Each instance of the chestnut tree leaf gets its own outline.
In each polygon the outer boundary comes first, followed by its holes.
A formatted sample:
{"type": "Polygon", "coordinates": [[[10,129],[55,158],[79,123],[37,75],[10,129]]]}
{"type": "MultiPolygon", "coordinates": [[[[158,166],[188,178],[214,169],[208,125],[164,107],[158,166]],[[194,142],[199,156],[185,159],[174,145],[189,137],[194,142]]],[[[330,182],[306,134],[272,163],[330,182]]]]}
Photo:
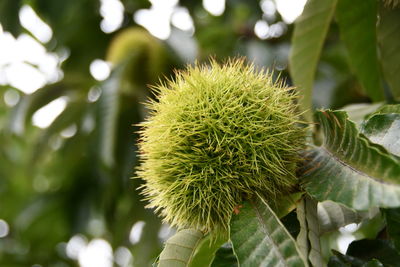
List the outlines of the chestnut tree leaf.
{"type": "Polygon", "coordinates": [[[356,211],[345,206],[341,204],[330,201],[326,201],[318,203],[318,218],[321,234],[337,230],[341,227],[345,226],[352,223],[359,223],[365,219],[369,219],[374,217],[379,211],[378,209],[372,209],[368,211],[356,211]]]}
{"type": "Polygon", "coordinates": [[[237,257],[239,265],[243,267],[249,266],[309,266],[303,259],[300,251],[295,241],[266,202],[258,195],[254,199],[244,202],[238,214],[233,216],[230,225],[230,237],[233,247],[234,252],[237,257]]]}
{"type": "Polygon", "coordinates": [[[354,123],[349,120],[345,112],[325,110],[316,112],[316,117],[321,127],[324,136],[322,145],[308,150],[305,154],[305,163],[301,170],[302,182],[305,189],[310,195],[319,201],[331,200],[345,205],[356,210],[368,210],[372,207],[384,207],[388,208],[400,206],[400,162],[398,158],[391,154],[383,147],[370,141],[364,135],[359,133],[354,123]]]}
{"type": "Polygon", "coordinates": [[[101,84],[102,93],[99,99],[99,125],[100,131],[99,141],[100,145],[99,149],[99,153],[101,161],[106,167],[110,168],[115,165],[115,152],[116,146],[118,117],[120,110],[120,86],[123,67],[118,67],[111,73],[110,77],[101,84]]]}
{"type": "Polygon", "coordinates": [[[373,114],[364,122],[362,123],[360,131],[364,134],[373,142],[381,145],[387,149],[391,153],[397,156],[400,156],[400,105],[386,105],[379,109],[373,114]]]}
{"type": "Polygon", "coordinates": [[[312,106],[312,93],[314,78],[318,62],[326,35],[334,13],[337,2],[337,0],[309,0],[305,6],[302,15],[296,20],[292,40],[292,46],[289,57],[289,63],[290,71],[293,82],[299,89],[301,93],[300,104],[303,110],[308,112],[305,115],[310,122],[312,118],[311,110],[312,106]]]}
{"type": "Polygon", "coordinates": [[[377,33],[378,41],[380,49],[381,57],[381,62],[383,70],[383,73],[388,83],[395,98],[400,99],[400,63],[400,53],[397,52],[400,50],[400,8],[394,8],[386,7],[382,6],[379,13],[380,19],[377,33]]]}
{"type": "Polygon", "coordinates": [[[316,267],[320,267],[324,266],[323,260],[321,254],[321,246],[320,241],[321,231],[318,218],[317,206],[318,204],[315,200],[306,195],[301,202],[297,205],[297,216],[300,223],[300,232],[297,238],[297,242],[304,256],[308,259],[312,266],[316,267]]]}
{"type": "Polygon", "coordinates": [[[22,96],[20,101],[17,104],[12,110],[9,118],[8,125],[8,129],[13,133],[19,135],[25,134],[26,127],[32,118],[33,115],[36,111],[45,106],[57,98],[66,96],[68,97],[72,97],[77,95],[77,93],[82,92],[87,85],[89,84],[79,77],[74,77],[74,79],[65,79],[59,82],[53,84],[49,84],[30,94],[26,94],[22,96]]]}
{"type": "Polygon", "coordinates": [[[190,263],[190,266],[195,267],[209,266],[213,263],[218,251],[222,248],[221,246],[228,240],[228,236],[226,232],[221,231],[217,232],[214,232],[205,236],[199,243],[195,250],[190,263]]]}
{"type": "Polygon", "coordinates": [[[159,267],[184,267],[191,266],[190,264],[193,258],[194,254],[196,250],[200,244],[204,236],[202,232],[194,229],[184,229],[179,231],[173,236],[167,240],[164,248],[159,257],[159,267]]]}
{"type": "Polygon", "coordinates": [[[377,1],[373,0],[338,0],[336,15],[337,21],[339,25],[341,38],[347,48],[349,56],[349,62],[358,79],[368,95],[372,100],[377,101],[383,100],[384,96],[380,78],[377,49],[377,36],[376,32],[377,16],[377,1]]]}

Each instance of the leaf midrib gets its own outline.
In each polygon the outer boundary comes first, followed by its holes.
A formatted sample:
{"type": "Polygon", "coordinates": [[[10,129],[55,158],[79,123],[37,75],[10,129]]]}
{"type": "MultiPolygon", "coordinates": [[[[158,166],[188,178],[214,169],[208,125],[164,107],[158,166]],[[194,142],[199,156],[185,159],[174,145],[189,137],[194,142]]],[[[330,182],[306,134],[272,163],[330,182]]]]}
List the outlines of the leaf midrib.
{"type": "Polygon", "coordinates": [[[257,218],[259,222],[262,227],[263,231],[266,235],[269,240],[270,240],[274,247],[274,249],[277,253],[279,258],[279,261],[285,265],[283,266],[287,266],[289,267],[289,265],[287,265],[280,251],[278,246],[274,240],[270,237],[270,234],[268,230],[266,222],[264,222],[263,217],[255,202],[253,201],[251,201],[251,205],[252,205],[256,213],[257,218]]]}
{"type": "Polygon", "coordinates": [[[395,183],[389,182],[389,181],[378,178],[377,178],[355,168],[348,163],[344,161],[336,155],[330,151],[327,147],[323,146],[318,147],[323,150],[325,152],[330,155],[330,157],[342,165],[348,168],[356,173],[360,174],[360,175],[373,180],[380,183],[390,185],[398,185],[395,183]]]}

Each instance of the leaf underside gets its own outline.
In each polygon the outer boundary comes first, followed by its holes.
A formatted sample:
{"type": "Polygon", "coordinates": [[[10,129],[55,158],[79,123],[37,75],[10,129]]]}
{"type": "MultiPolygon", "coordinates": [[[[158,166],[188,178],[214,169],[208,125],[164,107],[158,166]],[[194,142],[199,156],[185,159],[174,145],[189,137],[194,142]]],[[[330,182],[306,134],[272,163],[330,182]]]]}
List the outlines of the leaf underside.
{"type": "Polygon", "coordinates": [[[345,226],[352,223],[360,223],[364,219],[368,218],[372,218],[378,212],[377,208],[367,212],[361,211],[357,211],[350,209],[343,205],[330,201],[325,201],[318,203],[318,219],[320,227],[321,233],[331,232],[337,230],[341,227],[345,226]]]}
{"type": "Polygon", "coordinates": [[[391,153],[397,156],[400,156],[400,105],[389,105],[388,107],[380,109],[376,113],[370,116],[368,120],[363,123],[360,131],[364,134],[373,142],[381,145],[391,153]]]}
{"type": "Polygon", "coordinates": [[[300,232],[297,238],[297,242],[304,256],[308,259],[312,266],[316,267],[320,267],[324,266],[321,254],[321,247],[320,240],[321,232],[318,219],[317,206],[318,203],[313,199],[306,195],[303,200],[298,204],[297,209],[297,213],[298,219],[300,223],[300,232]]]}
{"type": "Polygon", "coordinates": [[[319,201],[329,200],[341,203],[356,210],[367,210],[372,207],[400,207],[400,176],[400,164],[397,158],[389,153],[382,147],[369,141],[365,136],[359,133],[354,123],[348,120],[346,113],[341,111],[317,111],[316,116],[324,134],[324,143],[319,147],[315,147],[305,152],[305,163],[302,170],[302,181],[305,189],[308,193],[319,201]]]}
{"type": "Polygon", "coordinates": [[[167,240],[164,248],[159,257],[159,267],[184,267],[189,266],[193,256],[196,249],[203,237],[202,232],[192,229],[185,229],[178,232],[173,236],[167,240]]]}
{"type": "MultiPolygon", "coordinates": [[[[218,251],[220,250],[222,245],[227,241],[228,241],[228,237],[227,232],[216,231],[211,234],[207,234],[197,245],[190,262],[190,267],[197,267],[210,266],[214,261],[218,251]]],[[[237,259],[233,256],[235,261],[237,259]]]]}
{"type": "Polygon", "coordinates": [[[236,255],[240,266],[307,266],[301,257],[301,254],[294,240],[279,220],[272,210],[261,197],[257,195],[256,199],[244,203],[238,215],[233,215],[230,226],[230,237],[233,247],[234,252],[236,255]]]}

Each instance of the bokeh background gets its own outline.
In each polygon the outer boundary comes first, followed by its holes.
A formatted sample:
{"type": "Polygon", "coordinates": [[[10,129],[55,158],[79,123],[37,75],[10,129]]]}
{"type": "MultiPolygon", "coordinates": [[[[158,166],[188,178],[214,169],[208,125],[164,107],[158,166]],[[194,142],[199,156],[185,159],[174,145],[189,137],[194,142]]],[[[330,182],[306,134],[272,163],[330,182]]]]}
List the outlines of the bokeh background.
{"type": "MultiPolygon", "coordinates": [[[[291,85],[288,69],[288,58],[294,21],[302,12],[306,0],[205,0],[201,1],[177,0],[75,0],[65,1],[43,0],[0,0],[0,266],[10,267],[15,266],[97,266],[150,266],[161,250],[163,243],[175,231],[146,209],[137,189],[142,182],[135,178],[137,125],[146,115],[146,109],[142,103],[151,95],[148,85],[173,77],[173,70],[198,61],[207,61],[211,55],[219,61],[234,56],[245,56],[257,66],[271,68],[291,85]]],[[[317,71],[313,100],[315,107],[339,108],[349,103],[369,101],[349,69],[344,48],[339,39],[337,27],[334,23],[329,32],[317,71]]],[[[356,229],[344,229],[338,249],[344,252],[346,244],[355,238],[350,233],[356,229]]]]}

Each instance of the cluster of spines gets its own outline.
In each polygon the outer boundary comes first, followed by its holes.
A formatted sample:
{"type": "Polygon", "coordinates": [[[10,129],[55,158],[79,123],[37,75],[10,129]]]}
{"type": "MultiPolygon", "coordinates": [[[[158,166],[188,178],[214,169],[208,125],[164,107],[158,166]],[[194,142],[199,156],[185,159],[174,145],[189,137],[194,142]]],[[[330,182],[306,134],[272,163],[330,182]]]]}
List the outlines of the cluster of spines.
{"type": "Polygon", "coordinates": [[[242,60],[232,60],[222,66],[213,61],[208,65],[195,65],[177,74],[175,81],[169,81],[157,87],[158,100],[152,101],[148,104],[152,111],[149,117],[142,125],[140,148],[142,162],[138,172],[139,177],[144,179],[143,193],[150,203],[148,207],[154,208],[171,224],[180,227],[193,227],[207,231],[220,227],[227,228],[232,211],[244,198],[249,197],[258,192],[272,200],[278,195],[286,192],[296,183],[295,168],[298,161],[298,150],[303,149],[305,131],[299,124],[299,112],[295,102],[297,97],[291,88],[285,88],[281,82],[274,82],[271,73],[256,69],[242,60]]]}

